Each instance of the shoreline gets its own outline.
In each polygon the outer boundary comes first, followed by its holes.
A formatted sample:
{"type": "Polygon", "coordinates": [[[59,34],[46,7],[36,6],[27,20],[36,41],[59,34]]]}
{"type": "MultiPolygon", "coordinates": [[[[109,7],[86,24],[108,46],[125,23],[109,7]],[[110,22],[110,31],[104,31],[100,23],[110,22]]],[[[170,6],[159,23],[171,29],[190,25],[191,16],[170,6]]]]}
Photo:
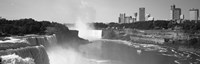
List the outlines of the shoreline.
{"type": "Polygon", "coordinates": [[[200,55],[200,51],[199,47],[197,47],[195,48],[196,45],[188,45],[191,43],[189,43],[190,41],[189,40],[185,40],[186,35],[182,36],[180,36],[184,34],[182,33],[181,33],[177,35],[176,33],[178,32],[173,32],[167,31],[167,32],[160,30],[155,30],[157,31],[151,30],[135,30],[131,29],[117,30],[107,29],[109,30],[104,30],[103,34],[105,34],[105,36],[103,36],[103,39],[108,39],[123,40],[136,43],[145,44],[153,44],[161,46],[171,47],[177,50],[182,51],[195,53],[199,55],[200,55]],[[166,41],[165,37],[167,37],[172,40],[170,40],[166,41]],[[178,39],[175,39],[178,38],[181,37],[182,41],[178,39]],[[176,38],[174,38],[174,36],[175,34],[177,36],[175,36],[176,38]]]}

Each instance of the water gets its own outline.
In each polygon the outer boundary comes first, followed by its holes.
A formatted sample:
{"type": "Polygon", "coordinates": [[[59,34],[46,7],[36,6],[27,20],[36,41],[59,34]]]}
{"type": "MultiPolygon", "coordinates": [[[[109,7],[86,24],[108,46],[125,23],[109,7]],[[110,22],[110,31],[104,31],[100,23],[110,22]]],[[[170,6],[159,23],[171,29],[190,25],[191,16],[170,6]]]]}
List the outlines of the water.
{"type": "Polygon", "coordinates": [[[79,30],[79,32],[78,36],[85,39],[94,40],[101,39],[102,35],[102,30],[79,30]]]}
{"type": "Polygon", "coordinates": [[[135,43],[119,40],[115,40],[101,39],[101,30],[99,31],[95,31],[83,30],[79,32],[79,36],[86,39],[89,39],[92,43],[87,44],[83,45],[80,46],[78,51],[71,48],[68,48],[59,46],[55,46],[47,52],[50,60],[50,64],[200,64],[200,56],[194,53],[188,52],[182,52],[177,50],[170,47],[165,46],[165,47],[157,45],[151,44],[143,44],[135,43]]]}
{"type": "Polygon", "coordinates": [[[188,52],[182,52],[169,47],[164,47],[156,45],[150,44],[144,44],[134,43],[118,40],[96,40],[91,42],[94,42],[86,45],[84,45],[80,46],[80,51],[83,57],[84,56],[86,58],[91,60],[91,62],[95,62],[97,64],[200,64],[200,58],[198,55],[188,52]]]}

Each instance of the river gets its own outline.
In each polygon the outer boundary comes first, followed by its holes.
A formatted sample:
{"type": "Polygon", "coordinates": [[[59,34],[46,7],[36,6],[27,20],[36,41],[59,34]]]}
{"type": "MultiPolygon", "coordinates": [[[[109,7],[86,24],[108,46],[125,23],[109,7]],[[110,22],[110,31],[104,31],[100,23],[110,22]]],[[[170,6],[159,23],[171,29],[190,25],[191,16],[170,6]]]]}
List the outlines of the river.
{"type": "Polygon", "coordinates": [[[82,54],[82,56],[86,57],[91,62],[93,62],[97,64],[200,64],[200,56],[194,53],[190,52],[182,52],[169,47],[167,47],[151,44],[142,44],[125,41],[119,40],[115,40],[102,39],[98,40],[95,40],[91,41],[92,43],[80,46],[79,49],[82,54]]]}

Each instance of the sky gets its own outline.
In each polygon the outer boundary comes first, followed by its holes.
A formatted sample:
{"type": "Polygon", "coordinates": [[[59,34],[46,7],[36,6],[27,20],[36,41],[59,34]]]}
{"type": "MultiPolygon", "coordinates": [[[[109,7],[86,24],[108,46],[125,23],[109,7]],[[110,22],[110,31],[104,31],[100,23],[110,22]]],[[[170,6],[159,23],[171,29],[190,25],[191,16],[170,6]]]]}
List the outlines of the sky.
{"type": "Polygon", "coordinates": [[[84,19],[83,21],[92,22],[106,22],[104,23],[113,22],[118,22],[118,18],[120,13],[126,13],[127,16],[132,16],[135,14],[134,13],[138,12],[140,7],[145,7],[147,15],[148,14],[149,14],[156,19],[160,20],[169,19],[170,17],[170,5],[175,4],[176,6],[177,7],[182,9],[182,14],[184,14],[186,19],[190,18],[189,17],[189,9],[191,8],[195,8],[200,9],[200,0],[0,0],[0,16],[4,18],[14,20],[12,19],[32,18],[36,20],[40,21],[44,20],[57,22],[62,23],[75,23],[77,20],[84,19]]]}

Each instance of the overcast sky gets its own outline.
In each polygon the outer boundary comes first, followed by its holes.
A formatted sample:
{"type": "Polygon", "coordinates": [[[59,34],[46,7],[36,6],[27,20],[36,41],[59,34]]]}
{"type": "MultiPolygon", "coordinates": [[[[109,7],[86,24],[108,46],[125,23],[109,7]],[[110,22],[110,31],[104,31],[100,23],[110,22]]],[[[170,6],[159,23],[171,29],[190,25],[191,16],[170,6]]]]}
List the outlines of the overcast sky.
{"type": "Polygon", "coordinates": [[[187,11],[191,8],[196,8],[200,9],[200,0],[0,0],[0,16],[4,18],[11,19],[31,18],[38,20],[46,20],[63,23],[71,23],[77,21],[78,18],[81,18],[88,19],[83,21],[105,22],[118,22],[119,13],[125,13],[128,15],[134,16],[132,15],[136,12],[138,12],[138,7],[145,7],[146,9],[146,13],[151,14],[151,16],[155,17],[155,19],[169,19],[170,17],[169,15],[170,5],[175,4],[177,8],[178,7],[182,9],[182,15],[183,13],[187,19],[189,16],[189,11],[187,11]]]}

